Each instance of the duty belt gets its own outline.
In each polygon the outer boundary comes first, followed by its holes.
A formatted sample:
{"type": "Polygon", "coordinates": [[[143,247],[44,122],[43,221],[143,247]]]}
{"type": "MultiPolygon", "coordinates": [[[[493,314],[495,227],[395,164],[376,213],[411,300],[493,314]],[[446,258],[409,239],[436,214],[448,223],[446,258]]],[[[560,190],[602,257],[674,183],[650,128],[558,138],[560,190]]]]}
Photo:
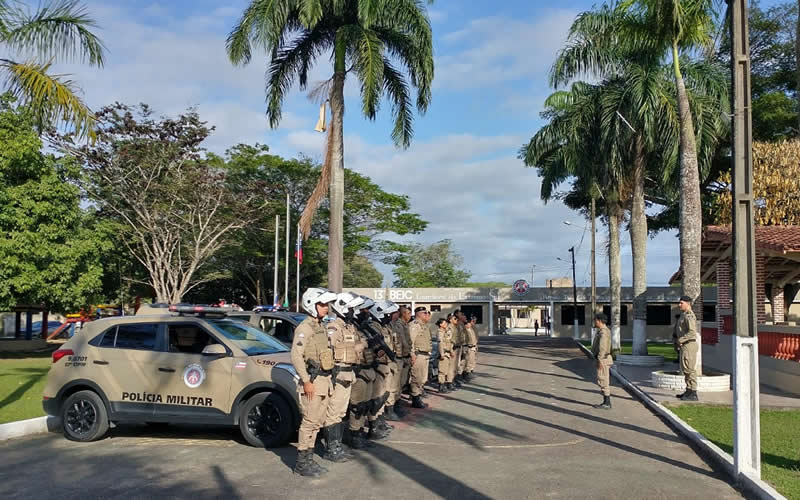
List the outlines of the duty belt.
{"type": "Polygon", "coordinates": [[[336,369],[340,372],[352,372],[353,370],[353,366],[351,365],[336,365],[336,369]]]}
{"type": "Polygon", "coordinates": [[[465,344],[464,346],[469,348],[473,348],[476,347],[476,344],[465,344]]]}
{"type": "Polygon", "coordinates": [[[403,356],[399,356],[400,359],[410,359],[410,353],[409,355],[403,356]]]}
{"type": "Polygon", "coordinates": [[[419,355],[430,355],[430,352],[422,351],[416,351],[416,354],[419,355]]]}
{"type": "Polygon", "coordinates": [[[450,350],[445,350],[445,353],[450,354],[453,352],[450,350]]]}
{"type": "Polygon", "coordinates": [[[460,344],[456,344],[452,347],[457,348],[459,348],[463,346],[460,344]]]}

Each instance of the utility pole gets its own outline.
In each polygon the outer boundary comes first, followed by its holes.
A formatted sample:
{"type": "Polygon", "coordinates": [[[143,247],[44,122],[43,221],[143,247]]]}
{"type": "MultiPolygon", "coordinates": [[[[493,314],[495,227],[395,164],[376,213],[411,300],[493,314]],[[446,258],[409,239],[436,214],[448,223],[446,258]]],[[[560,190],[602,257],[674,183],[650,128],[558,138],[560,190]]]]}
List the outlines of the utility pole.
{"type": "Polygon", "coordinates": [[[290,263],[289,258],[290,236],[290,196],[287,191],[286,200],[286,228],[285,251],[285,300],[283,305],[289,310],[289,267],[290,263]]]}
{"type": "Polygon", "coordinates": [[[279,264],[278,257],[279,253],[278,249],[279,243],[279,230],[280,232],[279,224],[280,216],[276,214],[275,229],[275,236],[274,259],[274,273],[273,304],[271,305],[275,306],[278,302],[278,268],[279,264]]]}
{"type": "Polygon", "coordinates": [[[752,128],[751,109],[749,29],[747,13],[747,0],[728,0],[731,17],[731,66],[733,94],[733,138],[732,142],[733,176],[733,229],[734,309],[733,323],[735,334],[734,361],[734,466],[736,475],[745,474],[760,478],[760,443],[759,376],[756,302],[755,236],[753,218],[752,128]]]}
{"type": "Polygon", "coordinates": [[[594,196],[592,196],[591,201],[591,309],[590,320],[592,323],[592,332],[594,328],[592,319],[596,313],[596,281],[595,246],[596,230],[595,226],[596,212],[596,202],[594,196]]]}
{"type": "Polygon", "coordinates": [[[573,326],[573,335],[575,339],[579,339],[579,327],[577,299],[576,277],[575,266],[575,251],[574,246],[569,249],[569,251],[571,254],[572,265],[573,285],[573,309],[574,313],[573,326]]]}
{"type": "Polygon", "coordinates": [[[534,281],[535,271],[536,265],[534,264],[531,269],[531,279],[530,286],[533,287],[535,282],[534,281]]]}

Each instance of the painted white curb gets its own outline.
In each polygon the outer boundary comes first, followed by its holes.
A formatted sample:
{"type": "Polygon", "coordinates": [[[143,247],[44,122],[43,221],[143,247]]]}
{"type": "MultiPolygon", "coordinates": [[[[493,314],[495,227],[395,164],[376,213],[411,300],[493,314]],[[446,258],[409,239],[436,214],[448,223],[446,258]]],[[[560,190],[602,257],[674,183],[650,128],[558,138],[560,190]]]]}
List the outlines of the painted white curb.
{"type": "MultiPolygon", "coordinates": [[[[743,473],[736,478],[733,457],[718,447],[664,406],[660,404],[630,381],[612,366],[610,372],[621,384],[638,398],[649,408],[664,419],[677,431],[692,442],[705,455],[721,467],[733,480],[740,488],[754,497],[763,500],[771,499],[784,500],[787,499],[764,481],[743,473]]],[[[593,358],[592,352],[579,342],[575,342],[588,357],[593,358]]]]}
{"type": "Polygon", "coordinates": [[[0,441],[36,434],[50,432],[55,432],[60,431],[61,427],[59,418],[50,416],[41,417],[1,424],[0,425],[0,441]]]}

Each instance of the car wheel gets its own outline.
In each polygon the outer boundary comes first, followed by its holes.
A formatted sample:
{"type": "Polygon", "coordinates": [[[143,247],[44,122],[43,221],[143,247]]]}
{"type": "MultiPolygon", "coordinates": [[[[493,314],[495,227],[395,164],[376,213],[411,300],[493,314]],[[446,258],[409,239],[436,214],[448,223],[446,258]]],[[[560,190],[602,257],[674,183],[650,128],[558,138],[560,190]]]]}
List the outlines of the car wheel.
{"type": "Polygon", "coordinates": [[[63,404],[61,414],[63,431],[67,438],[74,441],[89,442],[102,438],[108,430],[109,424],[106,408],[102,400],[95,392],[88,390],[83,390],[70,395],[63,404]]]}
{"type": "Polygon", "coordinates": [[[270,448],[287,444],[294,426],[289,404],[279,395],[272,393],[258,393],[244,403],[239,417],[241,433],[250,446],[270,448]]]}

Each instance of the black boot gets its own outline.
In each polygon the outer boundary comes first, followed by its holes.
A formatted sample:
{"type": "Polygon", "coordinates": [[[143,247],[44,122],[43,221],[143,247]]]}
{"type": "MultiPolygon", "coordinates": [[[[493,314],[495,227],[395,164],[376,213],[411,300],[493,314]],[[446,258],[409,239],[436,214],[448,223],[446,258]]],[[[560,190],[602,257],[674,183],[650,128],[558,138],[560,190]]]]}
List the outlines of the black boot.
{"type": "Polygon", "coordinates": [[[325,452],[323,456],[324,459],[334,462],[344,462],[350,459],[343,452],[341,444],[340,424],[329,426],[324,428],[324,432],[326,439],[326,443],[325,452]]]}
{"type": "Polygon", "coordinates": [[[313,460],[313,450],[309,449],[305,450],[298,450],[298,453],[296,463],[293,472],[302,476],[309,477],[318,477],[323,473],[320,467],[313,460]]]}
{"type": "Polygon", "coordinates": [[[681,399],[684,401],[699,401],[699,399],[696,390],[688,390],[685,394],[681,399]]]}
{"type": "Polygon", "coordinates": [[[448,394],[449,392],[453,392],[455,389],[452,383],[447,383],[446,386],[448,394]]]}
{"type": "Polygon", "coordinates": [[[458,389],[460,389],[462,386],[463,385],[461,381],[461,375],[456,375],[453,382],[454,386],[458,389]]]}
{"type": "Polygon", "coordinates": [[[394,425],[387,424],[385,417],[385,414],[383,414],[378,417],[376,421],[377,421],[380,428],[388,433],[389,433],[394,429],[394,425]]]}
{"type": "Polygon", "coordinates": [[[370,448],[372,445],[368,441],[365,432],[361,430],[353,431],[349,429],[345,435],[347,444],[353,449],[358,449],[358,450],[370,448]]]}
{"type": "Polygon", "coordinates": [[[438,388],[438,393],[442,394],[446,394],[448,392],[446,388],[446,384],[442,383],[439,383],[438,388]]]}
{"type": "Polygon", "coordinates": [[[400,419],[405,418],[408,414],[407,410],[405,410],[402,406],[401,401],[399,398],[395,403],[393,408],[395,413],[400,419]]]}
{"type": "Polygon", "coordinates": [[[348,460],[351,460],[355,458],[355,455],[349,451],[348,447],[343,445],[344,438],[344,434],[346,426],[345,422],[341,422],[336,426],[338,427],[337,434],[337,447],[341,452],[344,457],[348,460]]]}
{"type": "Polygon", "coordinates": [[[471,382],[472,378],[472,376],[470,372],[465,372],[462,374],[462,378],[465,384],[471,382]]]}
{"type": "Polygon", "coordinates": [[[675,396],[679,399],[683,399],[689,391],[688,388],[681,394],[675,396]]]}
{"type": "Polygon", "coordinates": [[[604,398],[602,403],[595,405],[593,405],[594,408],[599,409],[610,409],[612,408],[610,398],[610,396],[603,395],[603,399],[604,398]]]}
{"type": "Polygon", "coordinates": [[[416,396],[412,396],[412,405],[410,405],[414,408],[423,409],[427,407],[427,404],[423,403],[419,395],[416,396]]]}
{"type": "Polygon", "coordinates": [[[377,420],[369,422],[369,429],[368,438],[371,440],[383,440],[389,437],[389,433],[381,428],[377,420]]]}
{"type": "Polygon", "coordinates": [[[399,421],[400,417],[398,416],[394,410],[394,406],[392,405],[386,405],[384,409],[384,413],[383,415],[387,421],[399,421]]]}

